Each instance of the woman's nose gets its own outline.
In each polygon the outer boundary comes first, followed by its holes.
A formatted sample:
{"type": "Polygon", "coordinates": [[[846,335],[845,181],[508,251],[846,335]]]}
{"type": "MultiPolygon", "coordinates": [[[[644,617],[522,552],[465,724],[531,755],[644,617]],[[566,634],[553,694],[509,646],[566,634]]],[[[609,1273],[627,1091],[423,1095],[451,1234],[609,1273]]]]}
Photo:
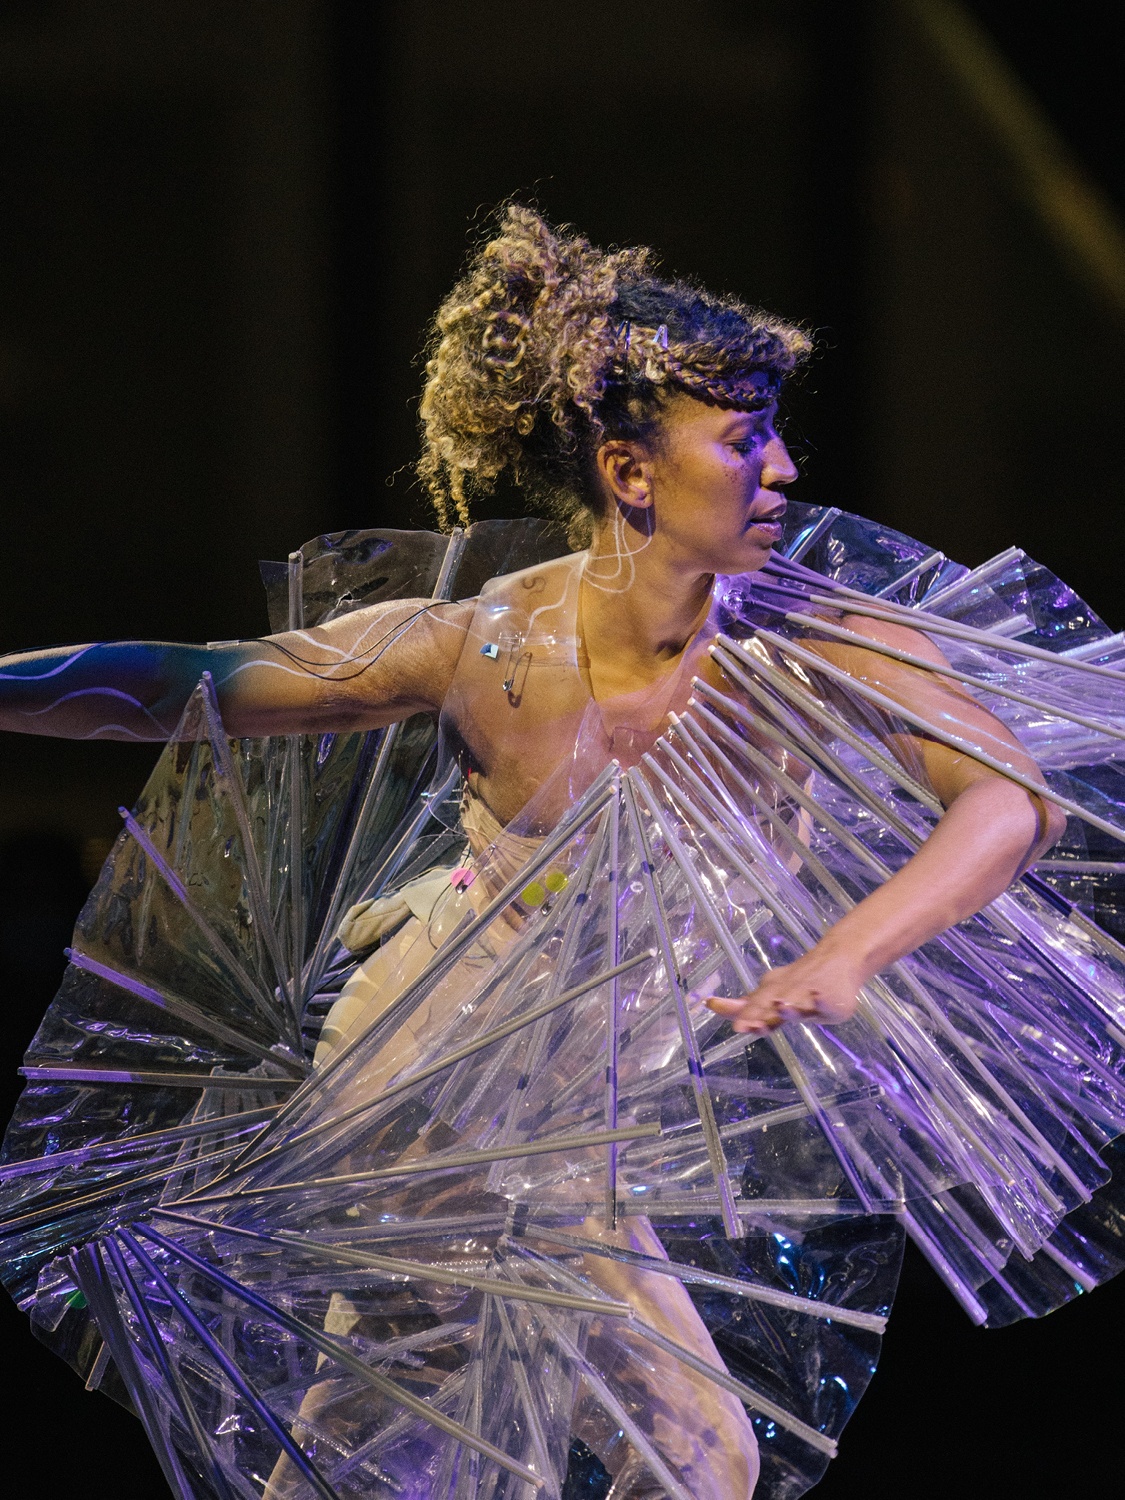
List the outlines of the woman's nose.
{"type": "Polygon", "coordinates": [[[798,471],[783,440],[775,434],[765,446],[760,481],[761,486],[768,489],[781,488],[794,482],[798,477],[798,471]]]}

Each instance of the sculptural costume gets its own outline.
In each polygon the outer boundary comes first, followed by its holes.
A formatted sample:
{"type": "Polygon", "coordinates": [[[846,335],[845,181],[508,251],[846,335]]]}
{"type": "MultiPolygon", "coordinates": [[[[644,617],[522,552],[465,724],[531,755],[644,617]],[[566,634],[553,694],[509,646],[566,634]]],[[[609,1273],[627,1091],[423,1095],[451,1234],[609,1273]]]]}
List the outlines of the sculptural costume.
{"type": "MultiPolygon", "coordinates": [[[[874,1365],[904,1231],[913,1236],[973,1319],[994,1323],[1039,1314],[1118,1270],[1112,1139],[1122,1130],[1125,954],[1086,913],[1115,877],[1123,646],[1059,581],[1014,552],[969,573],[906,538],[851,517],[793,505],[785,547],[764,574],[717,581],[712,622],[721,686],[685,673],[662,689],[682,710],[662,728],[642,713],[607,719],[581,695],[572,607],[575,558],[532,565],[481,591],[463,670],[494,674],[497,709],[517,715],[553,675],[572,689],[572,750],[494,847],[466,852],[462,783],[473,783],[469,724],[438,743],[426,718],[370,734],[259,742],[226,740],[203,682],[80,917],[66,980],[27,1056],[28,1086],[5,1138],[5,1280],[49,1343],[141,1414],[175,1494],[259,1495],[279,1452],[288,1452],[300,1494],[557,1494],[595,1450],[624,1493],[689,1494],[661,1447],[662,1411],[641,1376],[649,1351],[701,1363],[589,1274],[595,1256],[686,1287],[724,1363],[706,1377],[747,1404],[761,1449],[760,1495],[798,1495],[819,1476],[874,1365]],[[1054,855],[984,913],[928,944],[869,987],[856,1019],[836,1028],[794,1024],[767,1038],[736,1037],[697,997],[752,987],[909,853],[935,813],[933,799],[883,748],[893,707],[813,653],[846,608],[905,614],[946,646],[954,671],[1032,747],[1073,820],[1054,855]],[[396,998],[352,1017],[320,1068],[309,1059],[318,1024],[357,965],[335,936],[340,920],[438,870],[445,890],[383,981],[396,998]],[[659,1247],[598,1243],[588,1221],[613,1215],[654,1225],[659,1247]],[[315,1417],[300,1411],[311,1387],[322,1395],[315,1417]]],[[[527,562],[548,540],[539,523],[481,523],[466,535],[363,533],[319,540],[291,571],[308,620],[396,591],[476,589],[481,565],[527,562]]]]}
{"type": "MultiPolygon", "coordinates": [[[[0,663],[0,702],[22,705],[7,727],[171,738],[78,921],[64,984],[31,1045],[0,1168],[4,1282],[47,1343],[141,1417],[173,1493],[183,1500],[560,1497],[795,1500],[819,1479],[874,1368],[907,1234],[978,1324],[1042,1315],[1121,1269],[1117,1139],[1125,1132],[1125,961],[1116,906],[1124,836],[1125,642],[1053,575],[1014,549],[971,571],[909,537],[837,510],[793,504],[761,571],[714,577],[709,613],[671,671],[647,688],[600,700],[593,689],[580,608],[591,562],[543,522],[483,522],[448,533],[369,531],[322,537],[265,573],[273,637],[206,648],[124,645],[37,653],[0,663]],[[718,1010],[796,960],[912,859],[944,811],[910,744],[945,746],[1067,815],[1062,841],[993,902],[874,975],[850,1018],[831,1026],[794,1016],[766,1034],[739,1033],[718,1010]],[[379,728],[346,716],[394,653],[431,650],[452,610],[464,624],[439,713],[390,688],[379,728]],[[251,735],[222,718],[238,676],[263,667],[296,690],[323,670],[339,699],[321,723],[282,715],[251,735]],[[943,657],[856,633],[863,620],[913,626],[943,657]]],[[[583,433],[642,432],[665,383],[719,409],[762,411],[804,336],[734,303],[652,280],[641,257],[559,240],[528,210],[514,210],[446,311],[424,412],[439,462],[479,474],[545,451],[562,474],[583,433]],[[629,320],[664,297],[681,325],[645,328],[640,354],[629,320]]]]}

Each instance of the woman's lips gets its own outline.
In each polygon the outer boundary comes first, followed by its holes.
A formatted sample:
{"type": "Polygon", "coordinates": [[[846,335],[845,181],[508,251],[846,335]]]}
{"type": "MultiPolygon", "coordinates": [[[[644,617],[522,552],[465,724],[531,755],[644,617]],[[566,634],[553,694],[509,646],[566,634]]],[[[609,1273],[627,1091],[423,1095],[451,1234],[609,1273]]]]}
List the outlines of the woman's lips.
{"type": "Polygon", "coordinates": [[[760,533],[772,542],[779,540],[783,531],[782,521],[780,515],[774,519],[764,518],[753,520],[748,529],[760,533]]]}

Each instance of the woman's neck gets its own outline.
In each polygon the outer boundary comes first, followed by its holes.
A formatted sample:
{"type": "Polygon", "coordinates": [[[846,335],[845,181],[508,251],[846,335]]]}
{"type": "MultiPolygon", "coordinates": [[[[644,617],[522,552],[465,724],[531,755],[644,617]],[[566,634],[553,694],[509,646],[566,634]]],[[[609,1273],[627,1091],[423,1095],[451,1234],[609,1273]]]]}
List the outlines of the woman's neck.
{"type": "Polygon", "coordinates": [[[634,537],[606,527],[595,534],[581,584],[580,609],[583,636],[597,698],[642,687],[666,674],[707,619],[714,576],[678,565],[662,544],[658,535],[636,547],[634,537]]]}

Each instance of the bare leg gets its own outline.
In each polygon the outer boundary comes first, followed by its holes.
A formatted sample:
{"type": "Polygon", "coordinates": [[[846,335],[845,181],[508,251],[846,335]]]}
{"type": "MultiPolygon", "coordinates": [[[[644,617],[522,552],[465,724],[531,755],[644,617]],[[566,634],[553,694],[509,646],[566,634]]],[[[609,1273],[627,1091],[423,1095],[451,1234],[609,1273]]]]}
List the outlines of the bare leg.
{"type": "MultiPolygon", "coordinates": [[[[263,1491],[263,1500],[292,1500],[306,1492],[306,1481],[290,1458],[283,1452],[276,1462],[263,1491]]],[[[299,1409],[299,1415],[292,1428],[294,1438],[301,1443],[301,1418],[318,1425],[331,1426],[331,1419],[322,1423],[322,1416],[330,1406],[336,1393],[337,1381],[327,1380],[312,1385],[306,1393],[299,1409]]],[[[337,1292],[332,1294],[324,1323],[324,1332],[345,1337],[360,1320],[360,1315],[346,1298],[337,1292]]],[[[326,1355],[318,1358],[318,1371],[326,1362],[326,1355]]]]}
{"type": "MultiPolygon", "coordinates": [[[[588,1357],[622,1389],[630,1389],[641,1426],[696,1500],[751,1500],[759,1472],[758,1448],[750,1418],[737,1398],[616,1321],[611,1335],[594,1326],[587,1348],[588,1357]]],[[[723,1369],[723,1361],[685,1288],[674,1279],[595,1255],[584,1258],[583,1273],[611,1296],[630,1303],[644,1321],[715,1367],[723,1369]]],[[[596,1218],[584,1222],[586,1237],[663,1260],[667,1257],[648,1219],[630,1216],[612,1233],[596,1218]]],[[[621,1500],[636,1500],[661,1493],[645,1470],[639,1468],[631,1480],[624,1469],[616,1475],[613,1495],[621,1500]]],[[[577,1432],[598,1452],[598,1435],[577,1432]]]]}
{"type": "MultiPolygon", "coordinates": [[[[589,1357],[629,1399],[638,1421],[696,1500],[751,1500],[759,1472],[758,1449],[751,1421],[737,1398],[615,1321],[611,1332],[594,1324],[588,1346],[589,1357]]],[[[316,1060],[319,1065],[349,1034],[371,1023],[426,963],[438,944],[427,940],[423,924],[414,919],[358,969],[329,1016],[316,1060]]],[[[683,1285],[673,1279],[594,1255],[584,1257],[583,1272],[614,1298],[631,1303],[642,1319],[707,1362],[722,1369],[722,1359],[683,1285]]],[[[643,1467],[637,1467],[619,1445],[606,1445],[612,1435],[588,1402],[580,1399],[575,1430],[615,1473],[613,1500],[655,1500],[661,1489],[643,1467]]],[[[375,1091],[383,1080],[404,1066],[416,1049],[418,1036],[431,1034],[439,1019],[427,1002],[364,1072],[363,1089],[375,1091]]],[[[648,1219],[630,1216],[611,1234],[600,1220],[588,1219],[583,1227],[587,1237],[666,1260],[666,1255],[648,1219]]],[[[264,1500],[285,1500],[301,1491],[302,1482],[296,1468],[283,1456],[275,1467],[264,1500]]],[[[327,1380],[309,1388],[300,1414],[319,1425],[327,1421],[336,1383],[327,1380]]],[[[346,1300],[334,1295],[324,1325],[329,1332],[348,1333],[358,1318],[346,1300]]],[[[447,991],[437,1008],[450,1004],[447,991]]]]}

